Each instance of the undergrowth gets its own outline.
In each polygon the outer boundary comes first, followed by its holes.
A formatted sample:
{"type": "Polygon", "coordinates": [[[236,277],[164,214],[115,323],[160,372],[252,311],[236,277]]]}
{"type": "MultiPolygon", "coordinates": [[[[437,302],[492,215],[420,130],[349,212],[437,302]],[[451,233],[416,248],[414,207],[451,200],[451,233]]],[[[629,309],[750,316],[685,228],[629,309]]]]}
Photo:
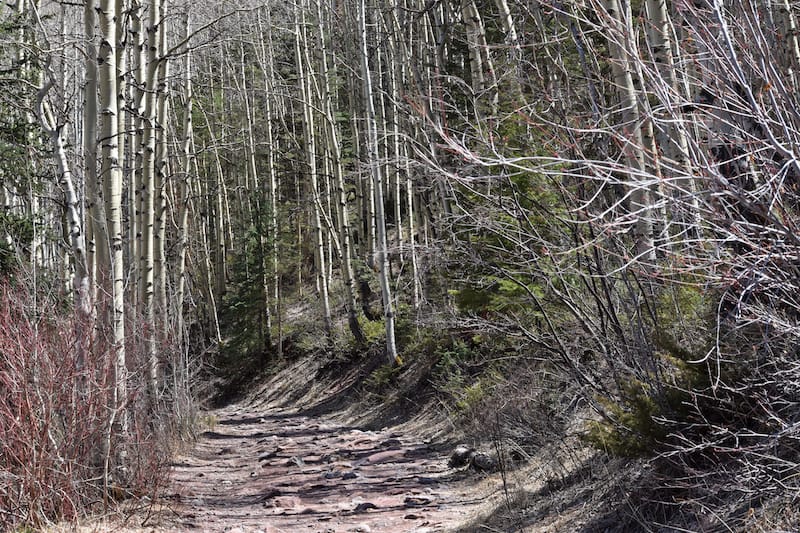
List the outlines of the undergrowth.
{"type": "MultiPolygon", "coordinates": [[[[127,398],[116,398],[113,347],[88,318],[79,316],[64,302],[50,293],[35,293],[25,285],[0,285],[0,529],[7,531],[23,527],[35,527],[62,520],[74,520],[86,514],[109,508],[117,500],[147,496],[154,501],[167,482],[168,463],[176,438],[185,436],[194,412],[184,390],[166,390],[155,405],[146,392],[144,373],[146,351],[138,335],[130,335],[126,343],[128,365],[127,398]]],[[[169,360],[169,346],[162,343],[160,353],[169,360]]]]}

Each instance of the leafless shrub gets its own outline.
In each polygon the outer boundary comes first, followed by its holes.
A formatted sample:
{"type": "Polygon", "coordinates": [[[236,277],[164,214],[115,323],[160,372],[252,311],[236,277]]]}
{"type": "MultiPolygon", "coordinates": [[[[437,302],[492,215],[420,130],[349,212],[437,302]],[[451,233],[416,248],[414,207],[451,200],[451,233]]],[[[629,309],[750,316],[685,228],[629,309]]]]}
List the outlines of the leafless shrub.
{"type": "MultiPolygon", "coordinates": [[[[67,306],[48,295],[34,295],[27,287],[3,285],[0,289],[0,527],[10,530],[22,524],[35,525],[62,519],[74,519],[89,511],[101,509],[116,499],[155,495],[164,485],[174,422],[144,400],[142,380],[136,372],[132,373],[129,399],[123,403],[124,414],[114,410],[114,377],[110,347],[89,322],[72,313],[67,306]],[[117,424],[123,415],[129,420],[125,432],[118,431],[117,424]]],[[[131,361],[142,360],[145,352],[132,337],[130,343],[131,361]]]]}

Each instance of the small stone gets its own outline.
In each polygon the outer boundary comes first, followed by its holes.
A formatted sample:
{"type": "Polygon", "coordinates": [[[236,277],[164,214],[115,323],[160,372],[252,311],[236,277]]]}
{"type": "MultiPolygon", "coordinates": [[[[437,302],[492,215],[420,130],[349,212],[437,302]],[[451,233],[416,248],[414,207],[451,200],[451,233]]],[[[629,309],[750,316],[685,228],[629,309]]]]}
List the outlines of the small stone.
{"type": "Polygon", "coordinates": [[[341,473],[337,471],[331,471],[329,472],[325,472],[322,476],[326,479],[335,479],[341,477],[342,477],[341,473]]]}
{"type": "Polygon", "coordinates": [[[357,513],[365,512],[372,509],[377,509],[378,507],[374,504],[370,502],[362,502],[364,503],[360,503],[355,507],[354,511],[357,513]]]}
{"type": "Polygon", "coordinates": [[[492,472],[498,469],[498,461],[492,456],[482,452],[478,452],[473,455],[470,464],[471,467],[480,472],[492,472]]]}
{"type": "Polygon", "coordinates": [[[355,472],[346,472],[341,476],[342,480],[348,480],[355,479],[359,477],[359,474],[355,472]]]}
{"type": "Polygon", "coordinates": [[[420,507],[425,506],[430,504],[432,500],[428,498],[420,497],[406,497],[403,504],[407,507],[420,507]]]}
{"type": "Polygon", "coordinates": [[[358,533],[371,533],[371,528],[366,524],[360,524],[356,526],[348,530],[348,531],[358,533]]]}

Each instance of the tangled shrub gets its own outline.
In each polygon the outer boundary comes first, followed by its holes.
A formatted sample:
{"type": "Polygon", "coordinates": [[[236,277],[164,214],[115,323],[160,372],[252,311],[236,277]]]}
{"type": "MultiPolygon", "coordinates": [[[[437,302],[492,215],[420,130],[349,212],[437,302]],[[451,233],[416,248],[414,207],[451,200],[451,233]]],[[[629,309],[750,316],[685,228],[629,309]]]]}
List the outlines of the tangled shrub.
{"type": "Polygon", "coordinates": [[[165,454],[151,443],[164,435],[151,421],[159,419],[137,396],[136,377],[129,382],[130,397],[115,403],[112,349],[98,332],[90,317],[80,318],[55,298],[33,294],[30,290],[2,285],[0,289],[0,530],[12,530],[23,525],[36,526],[49,521],[74,519],[111,498],[136,494],[164,477],[165,454]],[[114,405],[121,405],[126,412],[128,423],[125,433],[120,431],[118,423],[123,415],[114,405]],[[126,457],[124,468],[117,462],[120,456],[126,457]]]}

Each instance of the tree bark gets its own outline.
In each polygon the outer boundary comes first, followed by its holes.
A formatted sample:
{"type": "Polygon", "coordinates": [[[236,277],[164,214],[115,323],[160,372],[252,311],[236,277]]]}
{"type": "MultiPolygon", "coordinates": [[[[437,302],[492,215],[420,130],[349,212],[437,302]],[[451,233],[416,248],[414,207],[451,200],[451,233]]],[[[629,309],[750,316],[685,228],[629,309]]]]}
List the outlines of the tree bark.
{"type": "Polygon", "coordinates": [[[360,0],[360,10],[359,17],[361,44],[360,57],[364,99],[366,107],[366,136],[367,162],[371,171],[373,195],[375,208],[376,232],[377,241],[376,254],[377,265],[379,269],[379,278],[381,289],[386,331],[386,356],[391,364],[402,364],[396,348],[394,323],[395,319],[390,288],[389,271],[387,252],[387,242],[384,210],[383,179],[380,162],[378,160],[378,140],[376,128],[374,98],[369,62],[369,53],[367,43],[366,7],[365,0],[360,0]]]}

